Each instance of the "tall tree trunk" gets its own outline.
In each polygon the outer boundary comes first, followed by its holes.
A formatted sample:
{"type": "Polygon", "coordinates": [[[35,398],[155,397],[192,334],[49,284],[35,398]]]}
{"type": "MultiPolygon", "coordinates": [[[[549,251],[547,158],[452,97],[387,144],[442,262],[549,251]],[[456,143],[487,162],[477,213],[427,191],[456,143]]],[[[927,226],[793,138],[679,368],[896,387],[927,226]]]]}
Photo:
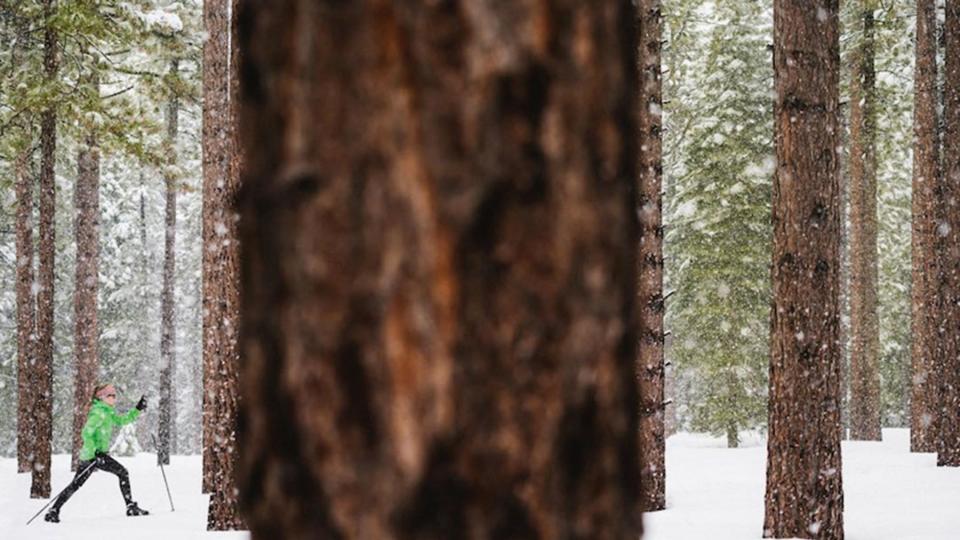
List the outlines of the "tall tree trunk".
{"type": "MultiPolygon", "coordinates": [[[[158,463],[168,464],[170,454],[175,445],[176,397],[172,393],[172,382],[176,373],[175,264],[175,253],[177,216],[176,209],[179,177],[173,172],[178,162],[176,144],[178,132],[179,96],[173,91],[167,106],[167,166],[164,175],[166,189],[165,218],[165,245],[161,300],[161,341],[160,345],[161,359],[158,463]]],[[[170,73],[171,79],[179,78],[179,60],[173,59],[170,64],[170,73]]]]}
{"type": "Polygon", "coordinates": [[[214,429],[217,421],[217,393],[223,324],[222,317],[224,294],[217,270],[223,255],[223,240],[229,239],[217,232],[227,231],[223,205],[229,200],[225,193],[229,179],[230,157],[228,153],[231,145],[228,120],[230,75],[228,65],[229,59],[230,19],[228,13],[229,0],[204,0],[204,21],[208,39],[204,42],[203,57],[203,209],[202,222],[204,247],[202,256],[203,276],[203,386],[203,491],[209,493],[219,490],[214,429]]]}
{"type": "Polygon", "coordinates": [[[946,248],[937,228],[944,218],[939,201],[943,200],[944,188],[939,165],[940,146],[937,83],[937,27],[936,0],[917,0],[913,175],[912,186],[912,325],[911,452],[935,452],[939,407],[938,365],[942,363],[940,355],[940,321],[947,306],[939,300],[939,277],[942,271],[939,262],[939,251],[946,248]]]}
{"type": "Polygon", "coordinates": [[[664,298],[663,294],[662,163],[661,0],[641,0],[638,5],[639,52],[638,56],[639,78],[639,141],[640,147],[638,197],[637,201],[640,224],[640,241],[638,255],[639,343],[637,373],[639,382],[640,422],[638,449],[641,457],[641,507],[644,512],[665,509],[664,360],[664,298]]]}
{"type": "MultiPolygon", "coordinates": [[[[75,375],[71,469],[76,469],[82,444],[81,432],[85,422],[95,387],[99,362],[98,297],[99,276],[98,265],[100,248],[99,229],[99,193],[100,159],[99,147],[95,130],[91,127],[78,154],[78,173],[74,194],[75,217],[74,228],[77,253],[76,258],[74,299],[75,315],[74,354],[75,375]]],[[[94,72],[89,79],[89,90],[94,98],[99,99],[99,77],[94,72]]]]}
{"type": "Polygon", "coordinates": [[[771,347],[768,456],[764,537],[843,539],[843,502],[840,445],[840,395],[841,361],[839,343],[839,279],[841,216],[839,184],[840,158],[837,149],[840,142],[838,1],[816,0],[808,3],[791,0],[774,0],[774,39],[776,155],[778,165],[773,188],[773,304],[771,314],[771,347]]]}
{"type": "Polygon", "coordinates": [[[205,60],[210,62],[210,72],[205,71],[205,89],[210,91],[210,99],[205,110],[205,144],[209,144],[210,160],[204,176],[204,351],[204,417],[209,426],[209,433],[204,445],[204,484],[211,487],[208,530],[225,530],[245,528],[239,514],[235,477],[239,354],[239,255],[235,203],[240,180],[240,162],[236,139],[238,132],[236,128],[239,49],[236,39],[230,39],[236,25],[226,16],[226,3],[219,7],[210,1],[207,5],[208,40],[205,45],[205,60]]]}
{"type": "MultiPolygon", "coordinates": [[[[949,232],[946,238],[946,268],[945,297],[948,307],[945,316],[945,351],[940,381],[938,441],[938,466],[960,466],[960,342],[960,308],[957,304],[960,299],[960,209],[957,204],[947,204],[946,209],[949,232]]],[[[946,201],[951,201],[960,195],[960,0],[946,0],[944,107],[945,125],[943,163],[946,182],[946,201]]]]}
{"type": "MultiPolygon", "coordinates": [[[[147,235],[146,196],[145,176],[142,163],[139,172],[139,235],[140,241],[138,299],[139,324],[140,328],[138,349],[139,356],[136,372],[139,381],[143,381],[142,391],[149,395],[156,395],[156,348],[152,345],[155,327],[152,292],[150,285],[150,271],[152,267],[147,235]]],[[[141,441],[149,441],[152,434],[156,428],[149,420],[155,417],[145,417],[136,423],[137,438],[141,441]]]]}
{"type": "MultiPolygon", "coordinates": [[[[50,496],[50,480],[53,398],[53,343],[54,321],[55,235],[55,218],[56,189],[55,182],[56,128],[57,116],[52,104],[41,113],[41,167],[39,183],[39,229],[38,268],[39,288],[37,298],[37,357],[31,377],[31,390],[34,394],[33,409],[35,436],[32,470],[31,498],[46,498],[50,496]]],[[[44,4],[44,68],[47,81],[52,82],[58,76],[58,37],[52,21],[56,8],[55,0],[46,0],[44,4]]]]}
{"type": "Polygon", "coordinates": [[[513,2],[280,2],[241,3],[244,168],[241,228],[243,274],[240,485],[252,538],[611,538],[635,540],[639,534],[636,361],[637,123],[636,13],[630,1],[520,0],[513,2]]]}
{"type": "Polygon", "coordinates": [[[17,443],[18,473],[29,472],[33,463],[34,443],[33,399],[34,391],[31,387],[30,373],[34,370],[36,334],[34,276],[33,270],[34,254],[32,221],[35,181],[31,172],[30,161],[33,149],[32,141],[27,143],[17,157],[15,165],[17,210],[16,215],[16,270],[17,340],[18,354],[17,358],[18,388],[17,443]]]}
{"type": "Polygon", "coordinates": [[[850,248],[851,264],[850,308],[852,343],[850,365],[850,439],[855,440],[881,440],[880,412],[879,325],[877,306],[877,178],[876,129],[876,84],[873,0],[860,0],[862,35],[855,56],[855,67],[852,79],[850,107],[851,122],[850,181],[851,228],[850,248]]]}

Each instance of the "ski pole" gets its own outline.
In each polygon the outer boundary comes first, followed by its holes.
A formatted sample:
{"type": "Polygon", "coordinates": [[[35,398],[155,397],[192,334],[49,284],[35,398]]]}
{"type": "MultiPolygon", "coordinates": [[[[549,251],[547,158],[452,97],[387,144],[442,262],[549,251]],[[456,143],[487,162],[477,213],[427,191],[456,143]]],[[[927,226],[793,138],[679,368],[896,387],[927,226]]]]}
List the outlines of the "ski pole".
{"type": "MultiPolygon", "coordinates": [[[[51,498],[25,525],[29,525],[33,521],[52,503],[60,497],[63,493],[68,488],[70,484],[69,484],[59,492],[56,497],[51,498]]],[[[96,460],[93,460],[80,474],[84,474],[96,464],[96,460]]]]}
{"type": "MultiPolygon", "coordinates": [[[[171,512],[175,511],[169,486],[164,470],[162,461],[158,459],[158,463],[160,467],[161,471],[168,495],[169,500],[171,508],[171,512]]],[[[151,433],[151,437],[154,443],[155,448],[159,453],[159,448],[155,436],[151,433]]]]}

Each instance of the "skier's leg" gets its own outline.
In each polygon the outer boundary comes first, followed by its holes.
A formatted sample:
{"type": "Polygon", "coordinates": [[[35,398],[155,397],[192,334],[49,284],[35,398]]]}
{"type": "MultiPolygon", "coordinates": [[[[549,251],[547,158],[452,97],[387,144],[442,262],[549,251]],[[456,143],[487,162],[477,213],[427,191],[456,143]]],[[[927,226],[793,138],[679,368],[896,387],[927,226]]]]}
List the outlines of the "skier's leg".
{"type": "Polygon", "coordinates": [[[73,495],[89,478],[98,465],[91,466],[92,461],[80,461],[77,465],[77,471],[75,476],[71,482],[61,493],[52,505],[45,518],[48,521],[58,521],[58,515],[61,508],[73,495]]]}
{"type": "Polygon", "coordinates": [[[120,488],[124,498],[127,508],[126,512],[128,516],[137,516],[150,514],[148,512],[138,507],[137,503],[132,500],[128,471],[119,462],[108,456],[102,456],[101,465],[98,467],[117,476],[119,480],[120,488]]]}
{"type": "Polygon", "coordinates": [[[133,503],[130,486],[128,470],[117,461],[109,456],[105,455],[100,457],[101,461],[97,468],[118,476],[120,489],[126,504],[129,505],[133,503]]]}

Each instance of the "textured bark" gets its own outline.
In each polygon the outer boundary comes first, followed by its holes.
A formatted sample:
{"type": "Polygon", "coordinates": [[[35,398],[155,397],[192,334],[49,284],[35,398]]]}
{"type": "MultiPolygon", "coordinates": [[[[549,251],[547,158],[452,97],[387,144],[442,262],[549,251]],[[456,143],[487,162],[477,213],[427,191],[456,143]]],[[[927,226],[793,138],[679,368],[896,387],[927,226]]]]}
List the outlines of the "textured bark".
{"type": "MultiPolygon", "coordinates": [[[[37,318],[37,358],[31,376],[30,389],[34,393],[32,410],[35,433],[32,469],[31,498],[46,498],[50,496],[50,480],[53,398],[53,340],[54,324],[55,206],[56,198],[55,175],[56,139],[56,112],[51,106],[41,113],[41,168],[39,182],[39,224],[37,318]]],[[[46,79],[53,80],[58,74],[58,39],[56,31],[50,21],[56,9],[54,0],[47,0],[44,4],[44,16],[46,20],[44,34],[44,67],[46,79]]]]}
{"type": "MultiPolygon", "coordinates": [[[[169,168],[164,175],[166,189],[165,204],[165,245],[161,299],[161,334],[160,351],[161,357],[159,418],[157,455],[159,463],[168,464],[170,454],[175,446],[176,399],[172,392],[172,383],[176,370],[175,293],[175,253],[177,216],[176,211],[178,183],[178,178],[169,168]]],[[[173,169],[177,163],[176,142],[178,133],[179,97],[174,93],[169,100],[166,113],[168,166],[173,169]]],[[[170,74],[173,79],[179,76],[179,62],[175,58],[170,65],[170,74]]]]}
{"type": "Polygon", "coordinates": [[[541,0],[446,2],[311,2],[259,0],[241,3],[244,166],[242,216],[242,374],[240,483],[245,513],[253,538],[638,538],[639,532],[636,363],[637,129],[636,13],[630,1],[541,0]]]}
{"type": "MultiPolygon", "coordinates": [[[[100,156],[96,132],[90,129],[77,156],[78,174],[74,192],[74,202],[75,212],[74,229],[77,253],[76,258],[74,298],[75,319],[74,340],[74,370],[75,374],[71,469],[76,470],[82,443],[81,435],[96,384],[99,361],[98,298],[99,279],[98,268],[100,248],[99,233],[99,198],[100,156]]],[[[91,92],[99,96],[99,77],[94,74],[89,82],[91,92]]]]}
{"type": "Polygon", "coordinates": [[[881,440],[880,411],[879,328],[877,297],[878,276],[877,233],[876,78],[873,0],[860,0],[862,36],[854,58],[855,66],[851,86],[850,115],[850,215],[851,225],[850,248],[851,277],[850,289],[851,345],[849,378],[850,390],[850,439],[855,440],[881,440]]]}
{"type": "MultiPolygon", "coordinates": [[[[944,353],[940,381],[938,441],[938,466],[960,466],[960,342],[960,308],[957,304],[960,299],[960,218],[960,206],[955,203],[945,205],[949,231],[946,237],[946,261],[945,298],[948,307],[945,311],[944,353]]],[[[960,0],[946,0],[945,35],[944,117],[945,131],[943,145],[943,164],[945,176],[945,201],[954,201],[960,194],[960,0]]]]}
{"type": "Polygon", "coordinates": [[[837,149],[840,142],[838,1],[774,0],[775,144],[778,165],[773,188],[773,304],[771,314],[771,350],[768,455],[764,537],[843,539],[840,439],[841,432],[840,401],[841,358],[839,344],[839,277],[841,218],[839,183],[840,161],[837,149]]]}
{"type": "MultiPolygon", "coordinates": [[[[209,437],[203,450],[210,470],[204,470],[204,482],[212,486],[208,516],[208,530],[230,530],[246,528],[239,515],[235,477],[239,355],[239,249],[235,203],[239,186],[241,161],[237,151],[236,137],[238,53],[237,40],[229,38],[235,25],[225,17],[226,5],[223,14],[209,12],[207,31],[211,38],[206,42],[205,60],[212,63],[210,76],[219,78],[205,81],[211,93],[211,105],[219,104],[224,114],[218,119],[208,118],[210,130],[204,129],[214,148],[218,143],[220,153],[211,155],[210,167],[204,177],[204,300],[205,304],[204,333],[205,399],[210,411],[204,411],[209,425],[209,437]],[[226,47],[229,39],[229,55],[219,55],[226,47]],[[229,69],[224,68],[225,57],[229,58],[229,69]]],[[[210,3],[208,10],[221,8],[210,3]]]]}
{"type": "Polygon", "coordinates": [[[911,452],[936,452],[936,434],[939,415],[939,385],[937,378],[942,364],[939,327],[946,305],[940,301],[939,278],[942,272],[938,253],[944,248],[942,235],[938,234],[938,225],[944,219],[939,201],[943,201],[944,187],[939,165],[940,150],[937,81],[937,33],[936,0],[917,0],[917,7],[913,173],[912,188],[912,327],[911,452]]]}
{"type": "Polygon", "coordinates": [[[203,57],[203,209],[202,222],[204,247],[202,256],[203,278],[203,375],[204,381],[203,404],[203,476],[202,487],[205,494],[218,490],[214,437],[213,431],[217,417],[217,391],[219,364],[221,359],[222,307],[226,300],[218,272],[224,253],[221,238],[217,233],[216,223],[225,231],[224,204],[230,204],[226,192],[230,164],[228,127],[229,93],[229,33],[228,0],[204,0],[204,21],[208,39],[204,42],[203,57]]]}
{"type": "Polygon", "coordinates": [[[16,182],[15,186],[17,206],[16,215],[16,280],[17,330],[17,371],[18,375],[17,446],[18,472],[30,472],[32,463],[34,429],[32,417],[34,392],[30,386],[30,375],[35,359],[35,342],[36,338],[34,276],[33,269],[34,253],[32,219],[35,182],[30,170],[30,162],[32,149],[29,144],[18,154],[15,165],[16,182]]]}
{"type": "Polygon", "coordinates": [[[639,45],[638,50],[639,90],[639,137],[640,153],[637,209],[640,223],[640,241],[638,253],[638,269],[639,335],[637,375],[639,381],[640,423],[638,447],[641,458],[641,509],[646,512],[665,509],[665,470],[664,399],[665,370],[664,361],[664,328],[662,196],[662,159],[661,0],[641,0],[638,4],[639,45]]]}

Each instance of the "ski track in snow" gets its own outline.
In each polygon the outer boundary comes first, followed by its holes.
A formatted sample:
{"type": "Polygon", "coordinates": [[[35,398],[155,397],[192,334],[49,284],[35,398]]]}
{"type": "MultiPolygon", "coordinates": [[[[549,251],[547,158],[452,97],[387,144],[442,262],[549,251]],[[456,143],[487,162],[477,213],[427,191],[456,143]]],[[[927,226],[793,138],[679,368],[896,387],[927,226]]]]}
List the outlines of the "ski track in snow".
{"type": "MultiPolygon", "coordinates": [[[[248,532],[205,532],[208,496],[200,494],[200,456],[175,456],[166,470],[177,510],[171,514],[159,468],[153,454],[141,454],[134,458],[118,458],[130,471],[134,498],[152,514],[147,517],[127,518],[115,476],[97,471],[61,512],[61,524],[44,523],[41,516],[29,527],[23,524],[47,501],[28,498],[30,481],[29,474],[16,474],[15,459],[0,459],[0,540],[102,540],[107,537],[143,540],[249,540],[248,532]]],[[[937,468],[934,454],[909,454],[909,431],[904,429],[884,429],[884,442],[843,442],[843,479],[845,491],[845,531],[847,540],[958,540],[960,532],[960,469],[937,468]]],[[[761,538],[765,476],[765,440],[751,433],[744,436],[744,448],[726,449],[724,441],[699,434],[682,433],[667,439],[667,510],[644,515],[645,540],[752,540],[761,538]]],[[[59,492],[71,478],[66,454],[54,456],[53,489],[59,492]]]]}
{"type": "MultiPolygon", "coordinates": [[[[0,540],[103,540],[108,539],[143,540],[249,540],[248,532],[206,532],[208,496],[201,493],[201,456],[174,456],[165,468],[176,512],[171,512],[161,473],[154,454],[143,453],[133,457],[115,457],[129,470],[133,498],[151,515],[140,517],[127,517],[116,476],[98,470],[61,510],[59,524],[45,523],[42,513],[29,527],[24,523],[48,501],[29,498],[30,474],[16,474],[16,459],[0,459],[0,540]]],[[[53,459],[52,491],[54,495],[64,488],[74,476],[69,470],[69,455],[55,455],[53,459]]]]}
{"type": "MultiPolygon", "coordinates": [[[[960,469],[937,467],[935,454],[910,454],[909,449],[909,429],[883,429],[883,442],[861,442],[843,441],[842,446],[845,535],[846,540],[958,540],[960,535],[960,469]]],[[[753,437],[747,439],[745,448],[725,449],[725,440],[698,434],[681,433],[668,438],[666,458],[667,510],[644,515],[645,540],[758,540],[762,538],[766,459],[765,440],[753,437]]]]}

